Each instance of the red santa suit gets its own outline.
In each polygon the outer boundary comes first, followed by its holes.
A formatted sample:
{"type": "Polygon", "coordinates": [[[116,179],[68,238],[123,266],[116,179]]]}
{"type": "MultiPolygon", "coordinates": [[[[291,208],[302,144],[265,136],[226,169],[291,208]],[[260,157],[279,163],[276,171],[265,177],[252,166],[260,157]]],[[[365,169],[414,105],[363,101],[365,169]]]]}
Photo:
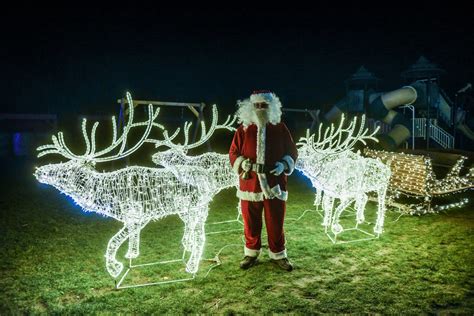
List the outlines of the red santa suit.
{"type": "Polygon", "coordinates": [[[286,258],[285,239],[283,226],[286,209],[286,201],[288,197],[287,186],[287,176],[293,172],[297,155],[296,146],[286,125],[280,121],[281,111],[277,118],[263,126],[259,124],[250,124],[240,126],[235,133],[229,152],[230,161],[236,173],[243,174],[242,163],[247,158],[252,162],[252,169],[249,173],[250,177],[246,179],[240,178],[240,183],[237,195],[241,200],[242,215],[244,222],[244,231],[246,242],[244,250],[246,256],[256,257],[260,253],[261,243],[262,215],[263,209],[267,229],[270,257],[276,260],[286,258]],[[285,167],[284,172],[276,176],[268,171],[274,169],[277,162],[281,162],[285,167]]]}

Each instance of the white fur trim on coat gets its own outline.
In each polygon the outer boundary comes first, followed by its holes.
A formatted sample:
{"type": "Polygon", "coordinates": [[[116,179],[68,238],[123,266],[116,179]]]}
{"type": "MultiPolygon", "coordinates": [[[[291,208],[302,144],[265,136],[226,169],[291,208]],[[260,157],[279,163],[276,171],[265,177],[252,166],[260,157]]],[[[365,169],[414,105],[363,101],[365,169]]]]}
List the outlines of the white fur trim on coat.
{"type": "Polygon", "coordinates": [[[272,190],[268,184],[268,182],[265,174],[263,173],[257,173],[258,180],[263,193],[266,199],[271,199],[275,197],[274,192],[273,194],[272,190]]]}
{"type": "Polygon", "coordinates": [[[269,256],[271,259],[276,260],[287,258],[286,248],[282,251],[277,253],[275,253],[270,250],[268,250],[269,256]]]}
{"type": "Polygon", "coordinates": [[[288,155],[286,155],[281,159],[286,162],[289,168],[288,170],[285,170],[285,175],[291,175],[293,172],[295,168],[295,163],[292,157],[288,155]]]}
{"type": "MultiPolygon", "coordinates": [[[[256,162],[260,164],[265,164],[265,146],[266,130],[266,126],[257,126],[257,139],[256,158],[256,162]]],[[[258,178],[261,189],[265,199],[271,199],[275,197],[268,183],[266,175],[263,173],[257,173],[258,178]]]]}
{"type": "Polygon", "coordinates": [[[253,202],[262,201],[264,200],[264,197],[262,192],[257,192],[242,191],[239,189],[238,188],[236,195],[236,196],[242,200],[244,200],[253,202]]]}
{"type": "Polygon", "coordinates": [[[258,250],[250,249],[245,246],[244,247],[244,255],[247,256],[254,257],[258,257],[261,252],[261,250],[258,250]]]}
{"type": "Polygon", "coordinates": [[[274,196],[275,197],[281,200],[286,201],[288,198],[288,192],[286,191],[282,191],[280,187],[280,185],[275,185],[271,190],[274,196]]]}
{"type": "MultiPolygon", "coordinates": [[[[250,201],[255,202],[259,201],[263,201],[265,197],[264,196],[263,192],[255,192],[243,191],[239,189],[238,188],[236,195],[236,196],[242,200],[250,201]]],[[[281,190],[279,185],[277,185],[271,189],[273,197],[275,198],[275,197],[285,202],[288,198],[288,193],[287,191],[283,191],[281,190]]]]}
{"type": "Polygon", "coordinates": [[[244,156],[239,156],[234,162],[233,166],[232,166],[234,171],[238,174],[239,174],[239,170],[242,162],[246,159],[245,158],[244,156]]]}
{"type": "Polygon", "coordinates": [[[262,126],[262,127],[257,126],[257,133],[256,162],[260,164],[264,164],[265,162],[265,150],[266,130],[266,126],[262,126]]]}

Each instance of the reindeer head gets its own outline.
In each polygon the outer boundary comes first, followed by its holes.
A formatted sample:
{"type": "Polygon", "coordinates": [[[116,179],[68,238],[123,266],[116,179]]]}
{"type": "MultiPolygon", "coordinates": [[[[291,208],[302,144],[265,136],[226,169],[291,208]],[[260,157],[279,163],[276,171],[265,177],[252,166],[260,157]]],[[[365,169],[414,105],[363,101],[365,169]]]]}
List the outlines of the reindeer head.
{"type": "Polygon", "coordinates": [[[365,115],[362,116],[359,128],[360,129],[356,130],[357,125],[357,117],[354,117],[348,126],[344,127],[345,118],[343,114],[341,120],[337,128],[332,124],[323,133],[322,129],[322,124],[319,125],[318,138],[315,140],[315,134],[310,135],[308,129],[306,133],[306,137],[302,137],[297,144],[299,156],[296,167],[301,170],[306,170],[306,172],[315,178],[320,174],[323,165],[334,159],[351,153],[354,146],[357,142],[361,142],[365,145],[367,140],[378,140],[373,136],[378,132],[379,126],[370,134],[365,126],[365,115]]]}
{"type": "Polygon", "coordinates": [[[186,122],[184,125],[184,144],[175,144],[173,141],[179,133],[179,127],[170,137],[165,129],[163,133],[164,137],[163,141],[154,140],[156,147],[167,147],[167,150],[155,153],[152,157],[153,162],[166,168],[174,172],[176,176],[183,181],[197,186],[206,185],[212,190],[218,191],[224,188],[236,185],[238,178],[232,170],[227,154],[207,153],[197,156],[188,156],[187,153],[189,149],[195,148],[207,142],[217,129],[226,129],[232,131],[236,130],[231,126],[236,122],[236,117],[228,116],[226,120],[223,124],[217,124],[218,120],[217,106],[213,105],[212,112],[212,122],[208,131],[204,122],[201,122],[201,136],[199,140],[193,143],[189,144],[189,131],[192,123],[186,122]]]}
{"type": "Polygon", "coordinates": [[[365,124],[365,116],[362,116],[359,129],[356,132],[357,120],[355,116],[348,126],[344,128],[344,114],[337,129],[333,124],[323,132],[321,123],[319,126],[318,137],[315,141],[315,134],[310,135],[308,129],[305,137],[300,138],[298,144],[298,154],[299,158],[296,163],[296,167],[311,180],[313,186],[319,190],[325,190],[326,193],[332,194],[331,188],[325,184],[329,181],[332,182],[335,175],[342,170],[341,167],[346,158],[350,159],[357,155],[351,151],[355,144],[360,141],[365,144],[368,139],[376,140],[374,136],[377,132],[378,128],[372,133],[368,135],[368,129],[364,128],[365,124]]]}
{"type": "Polygon", "coordinates": [[[64,163],[48,164],[36,168],[34,175],[39,182],[42,183],[59,187],[63,188],[65,185],[64,183],[65,179],[64,177],[68,174],[79,171],[83,164],[76,161],[71,161],[64,163]]]}
{"type": "Polygon", "coordinates": [[[344,127],[345,118],[343,114],[341,120],[337,128],[332,124],[322,133],[322,124],[319,125],[318,136],[317,140],[315,140],[315,134],[310,135],[307,129],[306,137],[302,137],[297,144],[299,146],[298,151],[304,156],[309,156],[323,160],[330,156],[339,155],[351,151],[357,142],[361,142],[366,146],[366,140],[378,140],[374,137],[380,128],[378,126],[370,135],[367,128],[365,128],[365,115],[362,115],[361,122],[358,130],[356,132],[357,122],[357,117],[354,117],[348,126],[344,127]]]}
{"type": "Polygon", "coordinates": [[[34,174],[38,181],[56,186],[67,178],[76,175],[82,171],[93,169],[96,163],[111,161],[123,158],[129,155],[138,149],[147,139],[154,125],[163,130],[162,126],[154,122],[159,113],[159,109],[153,110],[151,103],[148,108],[148,121],[133,123],[133,101],[131,95],[127,91],[127,98],[129,109],[129,115],[127,124],[125,125],[121,136],[117,138],[117,125],[114,117],[112,117],[113,137],[111,144],[103,150],[97,151],[95,137],[96,132],[99,122],[95,122],[92,128],[90,138],[88,135],[86,118],[82,123],[82,132],[86,146],[85,154],[74,154],[65,143],[64,136],[62,132],[52,136],[52,144],[44,145],[37,148],[39,152],[38,158],[50,154],[58,154],[67,159],[66,163],[49,164],[37,168],[34,174]],[[145,132],[136,144],[126,149],[127,136],[130,129],[136,127],[145,127],[145,132]],[[118,149],[116,154],[105,156],[118,149]]]}
{"type": "Polygon", "coordinates": [[[217,124],[218,120],[218,113],[216,105],[213,105],[212,110],[212,121],[209,130],[207,130],[206,125],[204,121],[201,122],[201,136],[199,140],[193,143],[189,144],[189,131],[192,125],[192,122],[185,122],[183,130],[184,130],[184,142],[182,145],[173,143],[173,141],[178,135],[180,131],[179,127],[170,137],[167,130],[163,131],[164,140],[148,140],[155,143],[156,148],[163,147],[167,147],[168,149],[164,151],[160,151],[154,154],[152,157],[153,162],[157,164],[165,167],[189,164],[192,157],[187,156],[188,150],[198,147],[208,141],[217,129],[226,129],[232,131],[236,130],[232,126],[236,120],[235,116],[232,117],[229,115],[223,124],[217,124]]]}

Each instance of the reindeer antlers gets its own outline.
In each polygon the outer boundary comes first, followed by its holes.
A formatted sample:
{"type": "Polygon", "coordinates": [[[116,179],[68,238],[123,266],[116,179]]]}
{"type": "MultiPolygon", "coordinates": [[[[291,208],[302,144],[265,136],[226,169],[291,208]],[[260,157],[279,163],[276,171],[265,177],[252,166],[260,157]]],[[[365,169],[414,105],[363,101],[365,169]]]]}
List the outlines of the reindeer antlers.
{"type": "Polygon", "coordinates": [[[207,141],[212,136],[216,129],[226,129],[232,131],[236,130],[232,126],[235,122],[237,118],[235,115],[232,118],[229,114],[226,120],[223,124],[217,124],[218,119],[218,115],[217,106],[214,104],[212,108],[212,120],[211,125],[208,131],[206,131],[206,125],[204,121],[201,121],[201,136],[199,140],[195,143],[189,144],[189,131],[192,125],[192,122],[185,122],[183,129],[184,131],[184,144],[175,144],[171,141],[178,136],[180,131],[180,127],[176,129],[172,136],[169,136],[168,132],[165,128],[163,132],[164,140],[162,141],[151,139],[145,141],[155,143],[155,147],[168,146],[166,147],[172,148],[186,150],[198,147],[207,141]]]}
{"type": "Polygon", "coordinates": [[[155,112],[151,103],[148,107],[148,120],[143,122],[133,123],[134,113],[132,96],[127,92],[126,96],[129,108],[129,116],[127,124],[124,127],[122,135],[117,140],[117,127],[115,117],[112,117],[113,137],[111,145],[96,153],[96,148],[95,135],[99,122],[95,122],[92,128],[90,140],[87,134],[87,120],[83,118],[82,127],[82,132],[86,145],[86,152],[82,155],[76,155],[68,148],[65,142],[63,133],[59,132],[57,136],[53,135],[52,138],[53,144],[44,145],[37,148],[38,153],[38,158],[48,154],[59,154],[71,160],[79,160],[95,162],[103,162],[115,160],[128,156],[139,148],[147,139],[153,126],[164,129],[162,125],[154,122],[159,113],[159,107],[155,112]],[[128,133],[132,127],[145,126],[145,132],[137,143],[132,147],[125,151],[128,133]],[[107,157],[100,157],[116,149],[120,144],[120,148],[117,154],[107,157]]]}
{"type": "Polygon", "coordinates": [[[236,130],[231,126],[236,122],[236,118],[229,115],[223,124],[217,124],[218,118],[218,112],[215,104],[212,108],[212,121],[209,129],[207,132],[205,122],[201,121],[201,138],[196,142],[189,145],[189,133],[192,123],[188,122],[184,123],[184,135],[185,139],[183,145],[175,144],[172,142],[179,134],[181,128],[177,128],[175,132],[170,136],[165,128],[161,125],[154,122],[159,113],[159,107],[154,112],[152,104],[148,104],[148,121],[133,123],[134,115],[133,99],[128,91],[126,95],[128,101],[129,113],[128,121],[124,128],[121,136],[117,139],[117,125],[114,117],[112,117],[112,123],[113,135],[111,144],[106,148],[96,153],[96,145],[95,138],[96,132],[99,122],[95,122],[92,128],[90,139],[87,133],[87,119],[82,120],[82,132],[86,146],[86,152],[82,155],[74,154],[65,143],[62,131],[52,137],[53,144],[44,145],[37,148],[39,158],[48,154],[59,154],[70,160],[76,160],[94,162],[104,162],[121,159],[133,153],[145,142],[155,143],[156,147],[164,146],[186,150],[200,146],[208,140],[213,134],[216,129],[221,129],[236,130]],[[145,126],[145,130],[139,141],[129,149],[125,150],[127,143],[127,137],[131,128],[145,126]],[[164,140],[157,140],[148,138],[153,126],[163,130],[164,140]],[[116,154],[106,157],[103,156],[109,153],[120,146],[119,150],[116,154]]]}
{"type": "Polygon", "coordinates": [[[332,123],[322,134],[322,124],[319,125],[318,136],[317,140],[315,142],[315,134],[309,135],[309,130],[307,130],[306,137],[301,138],[297,145],[304,146],[309,146],[314,151],[318,153],[331,154],[338,154],[352,149],[355,144],[359,141],[366,145],[366,140],[371,140],[378,141],[374,136],[378,132],[379,128],[378,126],[370,135],[367,127],[365,129],[365,115],[362,115],[360,126],[358,131],[354,133],[357,125],[357,117],[353,118],[348,127],[344,128],[343,127],[345,119],[344,115],[342,115],[340,123],[336,129],[332,123]],[[348,135],[343,141],[343,134],[348,135]]]}

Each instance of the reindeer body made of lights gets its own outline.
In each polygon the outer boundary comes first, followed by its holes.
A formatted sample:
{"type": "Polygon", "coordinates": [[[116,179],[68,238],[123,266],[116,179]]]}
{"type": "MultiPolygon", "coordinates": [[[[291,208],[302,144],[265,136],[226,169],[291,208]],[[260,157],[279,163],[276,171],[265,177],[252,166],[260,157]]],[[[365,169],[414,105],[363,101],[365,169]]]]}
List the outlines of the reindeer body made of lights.
{"type": "Polygon", "coordinates": [[[205,186],[210,195],[214,196],[224,189],[238,186],[238,174],[232,168],[227,154],[211,153],[206,153],[196,156],[189,156],[184,151],[171,149],[166,151],[157,153],[153,155],[153,162],[167,169],[172,171],[177,178],[186,183],[196,183],[195,178],[199,177],[201,181],[200,185],[205,186]]]}
{"type": "Polygon", "coordinates": [[[171,141],[176,137],[179,132],[179,127],[170,138],[166,129],[164,132],[164,141],[156,140],[148,140],[154,142],[157,148],[162,146],[170,148],[153,154],[152,160],[155,164],[160,165],[173,172],[177,178],[186,183],[196,183],[207,188],[209,195],[213,197],[223,189],[231,187],[237,187],[239,179],[237,174],[232,168],[228,155],[210,152],[195,156],[190,156],[187,154],[188,150],[198,147],[210,139],[216,129],[226,129],[232,131],[236,130],[232,126],[237,118],[228,116],[226,121],[222,124],[217,125],[218,115],[217,110],[214,106],[211,127],[207,133],[204,122],[201,123],[202,134],[200,140],[193,144],[189,144],[189,130],[192,123],[186,122],[184,126],[184,144],[175,144],[171,141]],[[195,182],[194,178],[200,178],[199,182],[195,182]]]}
{"type": "Polygon", "coordinates": [[[106,252],[106,268],[111,276],[116,277],[123,271],[123,264],[116,259],[116,254],[121,245],[128,239],[129,243],[126,258],[137,258],[139,254],[140,232],[151,220],[157,220],[176,213],[185,224],[185,230],[182,242],[185,250],[191,252],[190,257],[186,265],[186,271],[193,274],[197,272],[205,241],[204,224],[208,212],[207,207],[211,199],[197,186],[179,181],[171,170],[157,168],[131,167],[112,172],[101,173],[78,162],[73,161],[65,163],[48,165],[38,168],[35,175],[40,182],[52,185],[63,193],[71,197],[80,206],[87,211],[95,212],[122,222],[124,226],[109,240],[106,252]]]}
{"type": "Polygon", "coordinates": [[[378,202],[377,220],[373,231],[378,235],[382,234],[385,209],[385,197],[391,170],[379,160],[364,157],[351,151],[354,145],[359,141],[365,144],[365,140],[374,139],[377,130],[367,136],[368,130],[364,128],[365,119],[363,115],[359,130],[355,133],[357,118],[355,117],[347,128],[343,128],[344,118],[343,116],[337,129],[332,125],[322,133],[322,124],[319,128],[318,140],[315,140],[315,135],[310,135],[308,130],[306,137],[301,138],[298,144],[299,157],[295,167],[310,179],[316,190],[315,206],[322,204],[324,213],[323,224],[326,228],[330,227],[335,236],[343,231],[339,219],[344,209],[354,202],[356,210],[356,220],[358,224],[365,221],[364,212],[368,198],[367,193],[376,191],[378,202]],[[334,199],[339,199],[340,203],[333,212],[334,199]]]}
{"type": "MultiPolygon", "coordinates": [[[[217,125],[218,114],[216,108],[213,108],[213,117],[210,129],[206,133],[206,128],[203,122],[201,124],[202,133],[199,141],[189,145],[189,130],[192,123],[185,122],[184,131],[185,140],[183,145],[179,144],[175,144],[171,141],[179,134],[179,127],[170,138],[166,130],[163,132],[165,141],[148,140],[155,143],[157,148],[163,146],[169,149],[155,153],[152,157],[152,161],[170,171],[183,183],[191,183],[199,186],[205,193],[209,199],[209,203],[221,190],[232,187],[238,187],[239,181],[238,175],[231,166],[228,154],[222,154],[213,152],[209,152],[195,156],[188,155],[188,150],[199,146],[208,141],[216,129],[226,129],[232,131],[236,130],[232,126],[236,119],[235,115],[231,121],[230,115],[223,124],[217,125]]],[[[240,215],[240,202],[237,207],[238,211],[237,222],[240,215]]]]}
{"type": "Polygon", "coordinates": [[[117,250],[128,238],[129,244],[126,258],[135,258],[139,256],[140,231],[152,220],[157,220],[166,216],[176,214],[184,222],[185,226],[182,242],[184,249],[190,253],[186,266],[186,271],[194,275],[198,270],[203,251],[205,239],[204,223],[207,218],[209,201],[211,197],[206,186],[197,185],[206,181],[201,174],[192,173],[192,180],[184,181],[178,179],[173,171],[163,168],[130,167],[111,172],[99,173],[91,166],[96,163],[116,160],[130,155],[146,142],[159,142],[148,138],[153,126],[165,129],[154,121],[160,111],[154,111],[151,104],[148,108],[148,121],[133,124],[133,102],[128,92],[129,118],[122,135],[117,139],[116,119],[112,118],[113,132],[113,140],[111,145],[100,152],[96,152],[95,135],[98,123],[94,123],[91,134],[91,140],[89,140],[86,129],[86,120],[83,121],[82,130],[87,149],[84,155],[76,155],[66,146],[62,132],[52,138],[54,144],[38,147],[39,157],[49,154],[59,154],[71,161],[64,163],[50,164],[36,168],[35,175],[39,181],[53,186],[72,198],[85,210],[94,212],[117,219],[125,225],[110,239],[106,252],[106,268],[110,275],[115,278],[119,276],[123,269],[123,264],[116,259],[117,250]],[[125,150],[128,132],[132,127],[145,127],[145,132],[137,143],[129,149],[125,150]],[[118,153],[107,157],[103,156],[120,147],[118,153]]]}

